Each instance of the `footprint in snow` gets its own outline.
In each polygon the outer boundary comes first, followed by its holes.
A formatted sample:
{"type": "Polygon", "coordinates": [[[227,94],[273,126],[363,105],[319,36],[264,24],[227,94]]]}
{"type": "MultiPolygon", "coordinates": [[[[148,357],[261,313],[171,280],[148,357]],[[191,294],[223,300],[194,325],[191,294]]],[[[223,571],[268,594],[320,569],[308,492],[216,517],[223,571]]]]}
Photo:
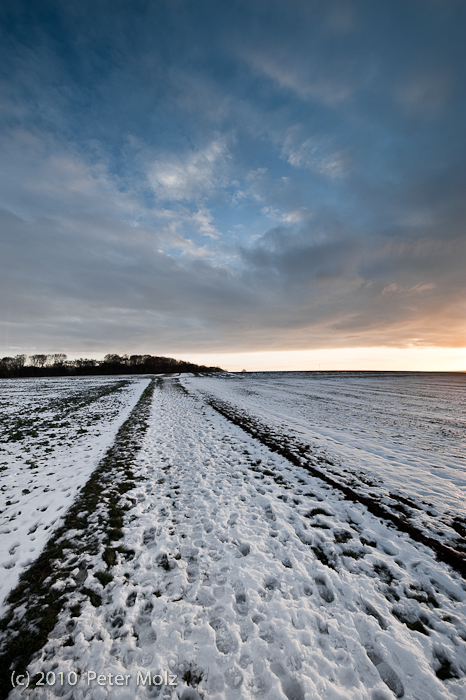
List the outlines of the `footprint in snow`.
{"type": "Polygon", "coordinates": [[[187,688],[182,692],[180,700],[201,700],[201,696],[199,694],[195,689],[191,688],[187,688]]]}
{"type": "Polygon", "coordinates": [[[201,588],[198,593],[196,599],[197,604],[203,607],[209,607],[213,605],[216,601],[216,599],[209,590],[205,588],[201,588]]]}
{"type": "Polygon", "coordinates": [[[323,577],[317,576],[315,580],[319,593],[321,597],[325,602],[330,603],[334,601],[334,594],[330,589],[327,583],[323,577]]]}
{"type": "Polygon", "coordinates": [[[137,646],[144,646],[148,644],[152,644],[157,640],[157,635],[151,624],[151,618],[148,616],[139,616],[134,626],[137,637],[137,646]]]}
{"type": "Polygon", "coordinates": [[[363,609],[366,614],[375,618],[379,624],[382,629],[384,630],[388,629],[388,624],[379,612],[367,601],[362,601],[363,609]]]}
{"type": "Polygon", "coordinates": [[[199,575],[199,570],[197,566],[188,565],[187,569],[186,570],[187,578],[189,583],[193,583],[198,579],[199,575]]]}
{"type": "Polygon", "coordinates": [[[259,624],[259,630],[258,634],[260,638],[270,644],[276,641],[276,636],[274,628],[271,623],[264,622],[259,624]]]}
{"type": "Polygon", "coordinates": [[[244,643],[253,635],[255,631],[253,623],[250,620],[246,618],[239,624],[240,630],[240,636],[243,643],[244,643]]]}
{"type": "Polygon", "coordinates": [[[313,593],[312,585],[308,583],[304,583],[303,586],[303,594],[309,597],[314,594],[313,593]]]}
{"type": "Polygon", "coordinates": [[[239,614],[243,616],[247,615],[249,606],[248,605],[246,594],[244,591],[239,591],[241,592],[236,593],[235,599],[235,603],[234,607],[239,614]]]}
{"type": "Polygon", "coordinates": [[[215,641],[218,651],[225,654],[235,653],[238,649],[238,643],[229,630],[225,622],[219,618],[217,618],[210,621],[210,625],[215,631],[215,641]]]}
{"type": "Polygon", "coordinates": [[[298,630],[303,630],[305,627],[305,622],[302,617],[302,614],[298,611],[294,616],[293,614],[291,619],[293,627],[298,630]]]}
{"type": "MultiPolygon", "coordinates": [[[[219,585],[222,585],[226,583],[227,579],[226,572],[223,570],[214,575],[215,582],[219,585]]],[[[228,569],[225,570],[228,571],[228,569]]]]}
{"type": "Polygon", "coordinates": [[[222,676],[218,675],[209,676],[208,685],[209,691],[213,694],[220,692],[224,689],[224,680],[222,676]]]}
{"type": "Polygon", "coordinates": [[[242,685],[243,681],[243,675],[240,670],[236,667],[231,667],[225,671],[224,676],[225,681],[227,686],[231,688],[236,689],[242,685]]]}
{"type": "Polygon", "coordinates": [[[128,596],[126,602],[127,607],[133,607],[135,604],[137,597],[137,593],[136,591],[132,591],[128,596]]]}
{"type": "Polygon", "coordinates": [[[119,614],[119,612],[117,612],[111,620],[111,627],[113,628],[113,632],[111,633],[114,638],[120,636],[119,631],[119,630],[124,624],[124,614],[119,614]]]}
{"type": "Polygon", "coordinates": [[[241,543],[238,545],[238,549],[242,556],[247,556],[250,552],[250,545],[247,543],[241,543]]]}
{"type": "Polygon", "coordinates": [[[400,679],[394,670],[384,661],[380,654],[369,647],[366,651],[369,658],[376,668],[382,680],[395,695],[398,699],[404,696],[404,688],[400,679]]]}
{"type": "Polygon", "coordinates": [[[264,588],[271,593],[275,590],[279,588],[279,582],[277,578],[273,576],[267,576],[265,579],[264,584],[264,588]]]}
{"type": "Polygon", "coordinates": [[[288,699],[289,700],[304,700],[305,697],[303,689],[300,683],[289,675],[281,663],[277,661],[271,664],[271,671],[279,678],[283,692],[288,699]]]}

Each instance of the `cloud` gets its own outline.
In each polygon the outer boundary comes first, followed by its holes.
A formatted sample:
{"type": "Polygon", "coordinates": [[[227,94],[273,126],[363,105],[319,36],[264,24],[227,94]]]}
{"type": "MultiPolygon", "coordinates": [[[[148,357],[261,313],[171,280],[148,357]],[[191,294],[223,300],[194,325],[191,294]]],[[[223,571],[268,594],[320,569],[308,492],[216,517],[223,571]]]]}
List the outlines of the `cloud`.
{"type": "Polygon", "coordinates": [[[211,213],[207,209],[203,208],[204,209],[200,209],[192,215],[192,220],[200,232],[205,236],[212,238],[218,238],[221,234],[212,224],[213,219],[211,213]]]}
{"type": "Polygon", "coordinates": [[[306,71],[299,61],[284,55],[279,51],[269,52],[252,52],[249,56],[250,65],[254,70],[272,80],[281,88],[290,91],[303,100],[315,100],[327,106],[333,107],[347,100],[353,93],[356,87],[353,81],[349,80],[345,66],[329,66],[327,70],[322,71],[318,63],[306,71]]]}
{"type": "Polygon", "coordinates": [[[349,163],[348,155],[341,150],[332,150],[322,137],[309,137],[301,143],[296,144],[292,134],[288,134],[282,149],[282,154],[292,166],[300,168],[307,167],[311,169],[315,172],[326,177],[333,178],[342,177],[347,174],[349,163]]]}
{"type": "Polygon", "coordinates": [[[465,162],[466,99],[459,88],[464,57],[461,4],[427,3],[421,12],[415,3],[386,5],[376,16],[364,2],[232,2],[227,13],[218,3],[143,3],[138,10],[119,2],[63,4],[52,14],[17,0],[19,9],[1,26],[0,58],[3,62],[0,194],[0,343],[8,355],[10,346],[48,350],[180,352],[191,351],[424,344],[455,345],[465,342],[465,162]]]}
{"type": "Polygon", "coordinates": [[[224,178],[225,164],[228,157],[226,146],[224,140],[214,140],[201,150],[193,151],[181,156],[175,156],[165,157],[155,160],[148,170],[148,178],[157,199],[168,201],[197,200],[208,196],[215,187],[221,186],[225,182],[224,178]]]}
{"type": "MultiPolygon", "coordinates": [[[[139,190],[122,192],[120,178],[112,176],[103,163],[93,164],[49,141],[45,158],[44,140],[14,130],[2,144],[8,167],[3,171],[0,225],[3,235],[0,290],[4,311],[0,333],[13,346],[27,348],[32,337],[35,349],[105,351],[110,345],[122,353],[129,344],[136,351],[164,352],[202,350],[318,347],[384,344],[402,347],[415,339],[419,344],[456,345],[464,341],[464,269],[466,245],[463,237],[442,239],[445,199],[431,201],[437,216],[425,226],[404,216],[390,234],[360,231],[326,208],[261,206],[261,216],[278,223],[261,234],[249,235],[241,245],[219,236],[212,210],[205,205],[192,209],[175,199],[174,206],[147,207],[139,190]],[[199,244],[188,232],[196,231],[208,242],[199,244]]],[[[261,182],[267,171],[245,173],[245,183],[261,182]]],[[[445,187],[445,195],[458,207],[460,201],[445,187]]],[[[416,202],[416,196],[406,192],[407,199],[416,202]]]]}
{"type": "Polygon", "coordinates": [[[270,219],[273,219],[281,223],[290,224],[299,224],[308,219],[312,218],[313,214],[304,207],[297,209],[285,212],[271,206],[266,206],[261,209],[261,213],[265,215],[270,219]]]}
{"type": "Polygon", "coordinates": [[[406,287],[395,283],[391,283],[382,289],[382,295],[395,294],[393,293],[402,294],[416,294],[432,290],[436,287],[434,283],[417,284],[410,287],[406,287]]]}

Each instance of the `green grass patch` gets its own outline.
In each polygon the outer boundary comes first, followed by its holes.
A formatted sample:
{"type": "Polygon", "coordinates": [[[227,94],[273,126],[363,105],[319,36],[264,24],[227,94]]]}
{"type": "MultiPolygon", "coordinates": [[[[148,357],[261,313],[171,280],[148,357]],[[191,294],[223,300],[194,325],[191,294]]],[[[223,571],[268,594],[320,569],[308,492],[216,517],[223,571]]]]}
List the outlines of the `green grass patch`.
{"type": "Polygon", "coordinates": [[[111,541],[115,541],[123,538],[124,534],[122,530],[117,528],[113,528],[109,530],[108,529],[107,535],[108,533],[108,539],[111,541]]]}
{"type": "Polygon", "coordinates": [[[99,571],[94,574],[101,584],[104,587],[113,580],[113,575],[107,572],[103,571],[99,571]]]}
{"type": "Polygon", "coordinates": [[[342,550],[344,551],[341,553],[345,556],[352,558],[356,560],[360,559],[364,557],[364,553],[360,551],[353,549],[348,549],[350,548],[342,550]]]}
{"type": "Polygon", "coordinates": [[[310,547],[318,560],[325,565],[335,570],[334,562],[329,559],[329,558],[322,548],[318,545],[310,547]]]}
{"type": "Polygon", "coordinates": [[[312,510],[305,514],[305,518],[306,517],[310,518],[319,515],[331,516],[332,515],[325,510],[319,507],[317,507],[312,509],[312,510]]]}
{"type": "Polygon", "coordinates": [[[110,547],[106,547],[106,548],[102,556],[103,559],[109,568],[110,567],[114,565],[116,560],[116,551],[114,548],[110,547]]]}
{"type": "Polygon", "coordinates": [[[383,563],[378,564],[373,564],[373,568],[375,572],[382,581],[390,585],[395,578],[395,577],[387,565],[383,563]]]}
{"type": "Polygon", "coordinates": [[[343,544],[347,542],[353,538],[352,534],[348,531],[345,530],[335,531],[334,536],[335,542],[339,544],[343,544]]]}
{"type": "Polygon", "coordinates": [[[123,494],[135,488],[136,484],[133,482],[129,481],[119,485],[118,489],[120,494],[124,495],[123,494]]]}
{"type": "Polygon", "coordinates": [[[102,600],[101,596],[97,593],[86,587],[81,588],[82,593],[83,593],[89,597],[91,603],[94,607],[98,607],[102,604],[102,600]]]}
{"type": "Polygon", "coordinates": [[[418,632],[428,636],[428,632],[423,624],[420,619],[411,620],[400,611],[393,608],[392,614],[401,622],[407,626],[410,630],[418,632]]]}
{"type": "Polygon", "coordinates": [[[437,658],[437,659],[440,664],[436,671],[436,675],[439,679],[443,681],[448,680],[454,678],[459,678],[458,674],[453,667],[451,662],[445,658],[437,658]]]}

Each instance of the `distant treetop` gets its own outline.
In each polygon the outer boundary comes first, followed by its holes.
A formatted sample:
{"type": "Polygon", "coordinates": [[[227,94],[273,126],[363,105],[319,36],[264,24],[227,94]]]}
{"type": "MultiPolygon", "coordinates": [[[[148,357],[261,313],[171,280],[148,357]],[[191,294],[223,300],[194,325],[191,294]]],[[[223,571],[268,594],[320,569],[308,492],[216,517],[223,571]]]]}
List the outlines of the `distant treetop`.
{"type": "Polygon", "coordinates": [[[0,359],[0,378],[21,377],[94,375],[133,374],[147,374],[184,373],[188,372],[201,373],[224,372],[221,368],[201,366],[172,358],[147,355],[129,355],[108,354],[101,360],[82,358],[74,360],[68,360],[66,355],[61,353],[53,354],[19,355],[0,359]]]}

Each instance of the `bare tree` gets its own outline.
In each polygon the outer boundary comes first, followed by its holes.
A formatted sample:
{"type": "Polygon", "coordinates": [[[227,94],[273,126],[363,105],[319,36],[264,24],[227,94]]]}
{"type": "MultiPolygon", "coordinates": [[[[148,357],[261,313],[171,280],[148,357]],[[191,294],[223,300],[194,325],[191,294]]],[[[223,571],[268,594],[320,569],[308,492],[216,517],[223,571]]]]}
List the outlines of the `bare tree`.
{"type": "Polygon", "coordinates": [[[116,354],[107,354],[103,359],[104,364],[105,363],[118,363],[118,365],[121,361],[120,355],[116,354]]]}
{"type": "Polygon", "coordinates": [[[19,370],[23,368],[26,362],[27,356],[24,354],[19,354],[14,357],[13,361],[13,365],[15,369],[15,370],[19,370]]]}
{"type": "Polygon", "coordinates": [[[49,357],[45,354],[38,354],[30,356],[29,357],[29,362],[33,367],[42,368],[46,365],[48,358],[49,357]]]}

